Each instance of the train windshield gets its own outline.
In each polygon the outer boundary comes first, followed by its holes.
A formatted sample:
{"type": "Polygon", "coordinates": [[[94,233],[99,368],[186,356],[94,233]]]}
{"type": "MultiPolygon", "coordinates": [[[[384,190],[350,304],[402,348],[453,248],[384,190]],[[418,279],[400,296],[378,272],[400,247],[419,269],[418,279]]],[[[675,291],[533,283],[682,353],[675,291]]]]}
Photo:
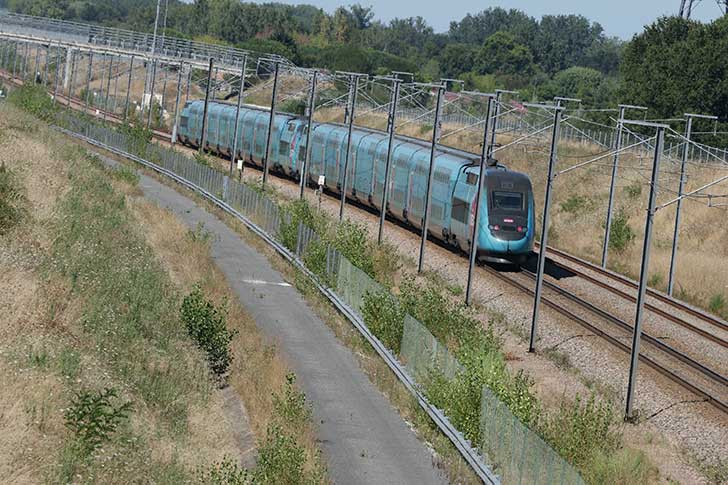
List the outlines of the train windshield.
{"type": "Polygon", "coordinates": [[[493,194],[493,205],[495,209],[514,211],[523,209],[523,194],[516,192],[509,192],[495,191],[493,194]]]}

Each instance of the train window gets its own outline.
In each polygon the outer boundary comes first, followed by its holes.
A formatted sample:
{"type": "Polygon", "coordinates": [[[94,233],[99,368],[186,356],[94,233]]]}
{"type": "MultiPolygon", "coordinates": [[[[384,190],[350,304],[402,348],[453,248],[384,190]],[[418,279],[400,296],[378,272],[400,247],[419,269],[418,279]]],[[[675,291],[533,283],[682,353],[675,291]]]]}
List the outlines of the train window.
{"type": "Polygon", "coordinates": [[[467,174],[466,183],[469,185],[477,185],[478,179],[479,178],[478,174],[474,173],[469,173],[467,174]]]}
{"type": "Polygon", "coordinates": [[[510,192],[494,191],[493,194],[492,201],[494,209],[511,210],[523,210],[523,194],[516,192],[510,192]]]}
{"type": "Polygon", "coordinates": [[[286,141],[281,140],[283,141],[280,142],[279,154],[282,156],[288,157],[290,154],[290,144],[286,141]]]}
{"type": "Polygon", "coordinates": [[[190,118],[186,116],[182,116],[181,119],[180,123],[180,127],[185,128],[187,128],[189,119],[190,118]]]}
{"type": "Polygon", "coordinates": [[[465,201],[456,197],[453,199],[453,203],[451,215],[453,219],[463,223],[467,223],[467,219],[469,210],[469,204],[465,201]]]}

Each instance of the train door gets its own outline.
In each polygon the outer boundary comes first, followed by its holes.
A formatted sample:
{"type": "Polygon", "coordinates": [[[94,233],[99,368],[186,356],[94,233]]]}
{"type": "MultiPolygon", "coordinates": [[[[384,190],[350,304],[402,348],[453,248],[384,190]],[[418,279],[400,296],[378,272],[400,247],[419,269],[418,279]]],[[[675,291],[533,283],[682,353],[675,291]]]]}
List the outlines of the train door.
{"type": "MultiPolygon", "coordinates": [[[[463,250],[469,250],[470,228],[473,209],[473,201],[475,193],[472,174],[468,174],[464,169],[459,174],[452,197],[451,216],[451,221],[450,231],[452,235],[450,240],[463,250]]],[[[477,173],[475,177],[477,180],[477,173]]]]}
{"type": "Polygon", "coordinates": [[[410,160],[410,172],[408,190],[407,217],[416,227],[421,228],[423,222],[425,201],[427,189],[427,182],[429,167],[429,154],[425,151],[419,148],[413,154],[410,160]]]}
{"type": "Polygon", "coordinates": [[[399,217],[407,220],[407,192],[409,185],[409,175],[411,167],[409,163],[412,152],[410,147],[402,144],[393,156],[392,177],[390,190],[391,210],[399,217]]]}

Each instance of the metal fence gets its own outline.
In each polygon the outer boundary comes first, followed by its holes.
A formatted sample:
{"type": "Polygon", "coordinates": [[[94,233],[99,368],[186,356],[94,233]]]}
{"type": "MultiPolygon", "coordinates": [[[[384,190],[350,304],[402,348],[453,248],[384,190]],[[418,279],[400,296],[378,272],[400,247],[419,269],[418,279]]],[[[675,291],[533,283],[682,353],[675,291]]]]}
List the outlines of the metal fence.
{"type": "MultiPolygon", "coordinates": [[[[363,309],[369,295],[389,290],[353,264],[335,248],[329,245],[312,229],[302,224],[292,229],[290,217],[277,203],[257,187],[238,182],[213,168],[203,165],[181,153],[156,144],[146,144],[123,133],[77,117],[69,113],[61,113],[58,124],[71,132],[80,134],[105,146],[137,157],[164,169],[215,196],[258,225],[265,233],[290,249],[296,256],[309,265],[312,272],[364,321],[363,309]],[[315,251],[319,251],[316,264],[307,259],[315,251]]],[[[505,483],[582,484],[582,480],[577,472],[537,435],[522,424],[491,391],[484,387],[481,405],[481,458],[501,477],[486,481],[496,483],[499,479],[505,483]]],[[[443,343],[439,342],[423,324],[411,316],[406,314],[399,358],[421,389],[432,371],[440,372],[446,379],[452,380],[464,369],[443,343]]],[[[480,453],[474,448],[470,449],[475,454],[480,453]]]]}

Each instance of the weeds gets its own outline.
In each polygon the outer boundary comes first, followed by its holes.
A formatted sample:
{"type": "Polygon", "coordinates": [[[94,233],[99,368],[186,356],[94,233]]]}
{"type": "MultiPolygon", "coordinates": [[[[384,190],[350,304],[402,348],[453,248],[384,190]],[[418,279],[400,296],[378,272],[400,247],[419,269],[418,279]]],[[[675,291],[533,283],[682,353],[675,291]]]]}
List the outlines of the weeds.
{"type": "Polygon", "coordinates": [[[197,482],[206,485],[247,485],[252,484],[252,477],[248,471],[239,465],[231,457],[226,457],[221,461],[213,464],[207,467],[199,469],[197,475],[197,482]]]}
{"type": "Polygon", "coordinates": [[[209,366],[218,379],[224,381],[233,357],[230,351],[230,343],[237,332],[228,330],[225,322],[227,314],[226,302],[219,306],[217,306],[205,297],[200,286],[196,284],[193,291],[184,298],[181,307],[181,318],[185,325],[189,334],[197,344],[199,348],[206,352],[209,366]]]}
{"type": "Polygon", "coordinates": [[[52,100],[43,86],[32,84],[28,84],[17,89],[13,90],[8,97],[9,101],[19,107],[44,121],[50,121],[54,118],[56,110],[52,100]]]}
{"type": "Polygon", "coordinates": [[[625,193],[629,199],[634,200],[638,198],[642,193],[642,185],[637,179],[629,185],[623,188],[625,193]]]}
{"type": "Polygon", "coordinates": [[[109,171],[109,172],[114,178],[128,184],[132,186],[137,186],[139,182],[140,178],[137,172],[130,168],[125,165],[121,165],[114,168],[109,171]]]}
{"type": "Polygon", "coordinates": [[[276,413],[284,422],[291,425],[300,426],[306,423],[311,417],[311,409],[307,406],[305,395],[295,387],[296,378],[294,373],[289,373],[286,377],[286,384],[283,395],[273,395],[273,406],[276,413]]]}
{"type": "Polygon", "coordinates": [[[18,188],[18,182],[13,172],[3,164],[0,164],[0,236],[4,235],[21,221],[26,213],[26,203],[24,195],[18,188]]]}
{"type": "Polygon", "coordinates": [[[586,209],[590,200],[587,197],[578,195],[571,195],[567,200],[561,203],[561,211],[573,214],[583,213],[586,209]]]}
{"type": "Polygon", "coordinates": [[[713,313],[718,315],[722,315],[726,311],[727,305],[725,295],[718,293],[712,296],[709,301],[709,310],[713,313]]]}
{"type": "Polygon", "coordinates": [[[400,306],[395,296],[385,289],[377,293],[365,293],[362,309],[362,315],[367,325],[385,346],[396,354],[400,352],[405,314],[404,310],[400,306]]]}
{"type": "Polygon", "coordinates": [[[81,390],[75,394],[68,409],[64,411],[65,424],[74,434],[77,444],[86,454],[90,454],[104,443],[109,440],[111,435],[115,432],[120,424],[128,419],[133,407],[131,402],[118,402],[118,392],[113,388],[106,388],[102,391],[95,391],[81,390]]]}
{"type": "Polygon", "coordinates": [[[68,379],[74,379],[78,376],[80,368],[80,356],[78,352],[66,346],[61,352],[58,358],[58,369],[61,375],[68,379]]]}
{"type": "Polygon", "coordinates": [[[611,228],[609,239],[609,246],[617,252],[620,253],[627,249],[636,237],[636,235],[629,224],[629,220],[628,216],[624,210],[620,208],[617,213],[612,219],[611,228]]]}

